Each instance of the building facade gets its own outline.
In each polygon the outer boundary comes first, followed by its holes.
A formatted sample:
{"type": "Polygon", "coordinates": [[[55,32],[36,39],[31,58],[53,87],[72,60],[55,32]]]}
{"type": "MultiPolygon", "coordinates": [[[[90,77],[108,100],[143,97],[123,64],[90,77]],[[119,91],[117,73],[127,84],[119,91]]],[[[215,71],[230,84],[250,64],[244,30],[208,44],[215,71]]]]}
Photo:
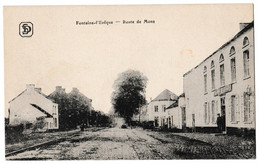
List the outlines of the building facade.
{"type": "Polygon", "coordinates": [[[180,129],[185,130],[186,128],[186,109],[185,96],[186,95],[182,94],[177,98],[179,99],[174,100],[173,104],[168,107],[167,107],[166,111],[167,110],[168,117],[167,122],[169,130],[170,129],[180,129]]]}
{"type": "Polygon", "coordinates": [[[154,121],[154,125],[155,127],[159,127],[168,126],[167,123],[168,114],[166,110],[166,108],[170,106],[177,98],[176,94],[173,93],[167,89],[164,90],[164,91],[160,93],[157,97],[150,102],[147,108],[148,109],[148,113],[149,121],[154,121]]]}
{"type": "Polygon", "coordinates": [[[184,91],[186,99],[186,126],[190,128],[198,130],[202,129],[206,130],[215,131],[217,126],[216,121],[218,113],[224,120],[224,131],[228,133],[232,133],[236,131],[255,130],[255,94],[254,49],[254,24],[253,23],[240,24],[241,28],[239,32],[235,36],[202,62],[190,71],[183,75],[183,79],[184,91]]]}
{"type": "Polygon", "coordinates": [[[12,125],[25,124],[29,123],[34,124],[38,121],[44,121],[45,123],[44,127],[41,129],[58,129],[59,127],[58,112],[58,104],[52,102],[50,99],[46,98],[46,95],[41,92],[41,88],[35,88],[35,84],[27,84],[26,89],[21,93],[9,102],[9,111],[8,109],[9,124],[12,125]]]}

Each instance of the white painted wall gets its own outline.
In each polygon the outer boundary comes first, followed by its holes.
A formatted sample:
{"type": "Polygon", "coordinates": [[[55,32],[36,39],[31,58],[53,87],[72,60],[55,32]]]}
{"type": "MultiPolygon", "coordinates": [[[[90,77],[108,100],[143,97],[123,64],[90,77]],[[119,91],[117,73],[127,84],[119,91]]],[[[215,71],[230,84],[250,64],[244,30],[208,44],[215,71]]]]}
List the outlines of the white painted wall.
{"type": "Polygon", "coordinates": [[[46,121],[49,121],[48,128],[53,129],[58,129],[59,125],[58,121],[58,104],[54,103],[41,94],[36,91],[35,90],[33,86],[31,86],[26,89],[24,93],[9,103],[9,109],[10,113],[9,114],[10,124],[12,125],[21,124],[19,123],[29,122],[34,123],[38,117],[46,116],[46,115],[34,107],[29,104],[35,104],[37,105],[46,111],[50,114],[54,116],[54,118],[51,118],[46,119],[46,121]],[[57,125],[55,128],[54,123],[54,119],[55,117],[57,120],[57,125]]]}
{"type": "Polygon", "coordinates": [[[195,114],[196,121],[195,122],[196,126],[203,127],[208,127],[217,126],[215,122],[211,120],[209,123],[205,123],[204,118],[204,103],[207,102],[210,104],[210,113],[211,111],[212,100],[216,101],[216,113],[214,114],[220,113],[220,96],[214,96],[214,90],[211,89],[212,85],[211,78],[211,61],[214,60],[215,66],[215,83],[216,89],[220,89],[220,65],[219,60],[220,54],[224,54],[225,78],[225,85],[232,84],[232,88],[231,92],[226,93],[226,123],[227,127],[236,127],[255,128],[255,114],[254,116],[255,108],[255,95],[254,80],[255,76],[254,67],[254,46],[253,27],[246,32],[237,38],[229,44],[220,50],[203,62],[196,68],[192,69],[190,72],[185,75],[183,79],[184,87],[184,91],[186,98],[187,126],[190,127],[192,126],[192,122],[191,115],[195,114]],[[249,122],[243,122],[244,115],[243,114],[244,108],[243,99],[243,95],[247,90],[247,88],[251,88],[252,92],[251,103],[253,119],[249,122]],[[230,99],[232,95],[236,95],[238,98],[238,102],[237,107],[239,110],[239,116],[240,120],[235,123],[231,123],[231,99],[230,99]],[[243,51],[249,50],[250,60],[250,77],[244,79],[243,51]],[[232,83],[231,78],[231,66],[230,61],[234,56],[236,59],[236,82],[232,83]],[[203,69],[205,65],[207,68],[207,94],[204,93],[204,76],[203,69]],[[247,36],[249,40],[249,45],[243,48],[243,39],[247,36]],[[237,52],[233,55],[231,57],[229,53],[232,46],[234,46],[236,51],[237,52]]]}

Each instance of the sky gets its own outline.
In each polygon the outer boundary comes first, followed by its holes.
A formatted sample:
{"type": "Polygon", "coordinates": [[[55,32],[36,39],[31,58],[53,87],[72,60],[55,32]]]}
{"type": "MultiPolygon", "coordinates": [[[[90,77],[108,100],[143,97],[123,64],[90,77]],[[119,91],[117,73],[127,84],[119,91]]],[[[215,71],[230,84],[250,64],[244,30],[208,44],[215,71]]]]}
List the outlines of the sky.
{"type": "Polygon", "coordinates": [[[8,108],[8,102],[24,90],[27,84],[34,84],[38,87],[42,88],[42,92],[48,95],[55,90],[55,86],[63,86],[69,93],[75,86],[82,93],[93,100],[93,107],[106,113],[112,108],[111,102],[112,86],[119,73],[131,69],[138,70],[148,77],[146,96],[147,101],[154,98],[166,88],[179,96],[183,91],[183,74],[193,68],[239,32],[239,23],[253,21],[253,6],[245,4],[236,5],[158,5],[136,6],[77,6],[71,7],[67,6],[59,7],[4,7],[4,51],[5,73],[5,112],[8,108]],[[25,20],[34,23],[34,35],[30,38],[23,38],[18,35],[18,24],[25,20]],[[76,25],[76,21],[97,21],[114,21],[113,25],[76,25]],[[156,23],[146,24],[122,24],[123,20],[129,21],[144,20],[154,20],[156,23]],[[115,21],[121,21],[117,25],[115,21]]]}

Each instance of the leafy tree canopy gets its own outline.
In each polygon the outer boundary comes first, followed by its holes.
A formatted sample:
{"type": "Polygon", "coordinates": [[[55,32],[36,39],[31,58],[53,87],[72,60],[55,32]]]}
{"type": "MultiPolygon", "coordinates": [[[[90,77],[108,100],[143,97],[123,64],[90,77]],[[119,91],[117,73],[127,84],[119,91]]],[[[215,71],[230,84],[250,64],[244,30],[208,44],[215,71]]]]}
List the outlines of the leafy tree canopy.
{"type": "Polygon", "coordinates": [[[120,76],[116,79],[113,86],[114,90],[112,94],[112,103],[114,110],[115,108],[115,113],[118,113],[121,117],[125,118],[126,122],[129,124],[131,121],[131,119],[134,114],[138,114],[139,110],[139,108],[145,104],[146,104],[145,93],[146,86],[147,84],[148,78],[140,72],[135,70],[128,70],[118,75],[120,76]]]}

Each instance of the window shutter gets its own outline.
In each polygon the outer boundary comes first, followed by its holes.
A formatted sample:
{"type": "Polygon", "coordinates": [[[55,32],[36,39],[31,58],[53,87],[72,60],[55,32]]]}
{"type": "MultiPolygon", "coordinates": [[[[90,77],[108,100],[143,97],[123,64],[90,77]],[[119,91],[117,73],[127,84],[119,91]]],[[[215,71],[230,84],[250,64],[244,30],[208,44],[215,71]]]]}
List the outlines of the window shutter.
{"type": "Polygon", "coordinates": [[[211,119],[210,115],[211,116],[210,108],[211,110],[210,106],[210,102],[208,102],[208,113],[207,124],[211,123],[210,122],[210,117],[211,119]]]}
{"type": "Polygon", "coordinates": [[[239,99],[239,95],[236,95],[236,114],[235,119],[238,123],[240,120],[240,110],[239,99]]]}
{"type": "Polygon", "coordinates": [[[241,121],[242,119],[244,123],[245,122],[244,111],[245,113],[244,100],[244,92],[242,96],[241,94],[241,119],[242,117],[241,121]]]}
{"type": "MultiPolygon", "coordinates": [[[[229,123],[230,122],[232,122],[232,118],[231,109],[231,97],[229,97],[227,102],[228,104],[226,111],[226,115],[228,115],[225,117],[230,119],[229,123]]],[[[228,121],[227,119],[226,122],[228,121]]]]}
{"type": "Polygon", "coordinates": [[[215,108],[216,114],[220,113],[220,109],[218,107],[218,101],[215,101],[215,108]]]}
{"type": "Polygon", "coordinates": [[[254,121],[255,116],[254,115],[254,108],[255,110],[254,105],[254,99],[252,95],[250,97],[250,121],[254,121]]]}
{"type": "Polygon", "coordinates": [[[204,103],[204,121],[206,125],[207,123],[207,103],[204,103]]]}

